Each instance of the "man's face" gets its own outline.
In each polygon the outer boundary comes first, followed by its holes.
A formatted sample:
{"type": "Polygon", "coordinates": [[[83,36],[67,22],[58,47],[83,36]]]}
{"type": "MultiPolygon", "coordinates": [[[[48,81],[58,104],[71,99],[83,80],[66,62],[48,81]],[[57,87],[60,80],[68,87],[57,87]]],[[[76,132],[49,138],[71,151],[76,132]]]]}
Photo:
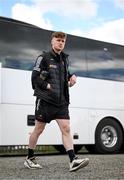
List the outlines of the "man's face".
{"type": "Polygon", "coordinates": [[[64,49],[66,40],[65,38],[59,38],[53,37],[51,42],[52,46],[52,47],[55,51],[56,52],[60,52],[64,49]]]}

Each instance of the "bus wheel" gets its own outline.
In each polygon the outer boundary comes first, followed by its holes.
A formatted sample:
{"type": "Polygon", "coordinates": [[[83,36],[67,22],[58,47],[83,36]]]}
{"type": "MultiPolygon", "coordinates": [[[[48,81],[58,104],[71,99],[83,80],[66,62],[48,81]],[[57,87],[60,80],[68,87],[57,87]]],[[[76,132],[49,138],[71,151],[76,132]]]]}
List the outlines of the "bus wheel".
{"type": "Polygon", "coordinates": [[[119,151],[121,148],[123,141],[123,134],[122,129],[119,123],[115,120],[111,118],[106,118],[102,120],[98,125],[96,129],[95,136],[95,143],[94,150],[98,153],[115,153],[119,152],[119,151]]]}
{"type": "MultiPolygon", "coordinates": [[[[62,154],[66,154],[66,151],[63,145],[54,145],[54,148],[62,154]]],[[[74,149],[75,153],[78,153],[79,149],[80,151],[83,146],[81,145],[80,145],[74,145],[74,149]]]]}

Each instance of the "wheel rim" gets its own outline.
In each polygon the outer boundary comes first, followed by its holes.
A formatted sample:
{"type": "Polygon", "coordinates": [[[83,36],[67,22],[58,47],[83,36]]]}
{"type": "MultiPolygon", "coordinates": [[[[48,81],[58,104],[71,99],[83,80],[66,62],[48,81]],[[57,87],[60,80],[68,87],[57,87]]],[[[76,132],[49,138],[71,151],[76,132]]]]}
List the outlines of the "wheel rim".
{"type": "Polygon", "coordinates": [[[117,133],[115,129],[116,128],[114,128],[111,126],[105,126],[102,130],[101,134],[101,138],[102,142],[105,147],[110,148],[114,146],[117,142],[118,136],[117,138],[117,133]]]}

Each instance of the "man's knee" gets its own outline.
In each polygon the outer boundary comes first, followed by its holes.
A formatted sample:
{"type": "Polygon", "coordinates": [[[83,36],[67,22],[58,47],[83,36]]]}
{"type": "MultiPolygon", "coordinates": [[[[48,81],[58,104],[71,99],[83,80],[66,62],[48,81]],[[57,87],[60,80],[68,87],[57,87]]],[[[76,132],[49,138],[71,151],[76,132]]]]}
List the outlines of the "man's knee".
{"type": "Polygon", "coordinates": [[[36,120],[35,129],[34,129],[36,134],[40,135],[43,131],[45,128],[45,123],[41,122],[36,120]]]}
{"type": "Polygon", "coordinates": [[[64,123],[66,124],[63,124],[63,129],[62,127],[63,130],[64,135],[65,133],[68,134],[70,133],[70,125],[68,123],[64,123]]]}

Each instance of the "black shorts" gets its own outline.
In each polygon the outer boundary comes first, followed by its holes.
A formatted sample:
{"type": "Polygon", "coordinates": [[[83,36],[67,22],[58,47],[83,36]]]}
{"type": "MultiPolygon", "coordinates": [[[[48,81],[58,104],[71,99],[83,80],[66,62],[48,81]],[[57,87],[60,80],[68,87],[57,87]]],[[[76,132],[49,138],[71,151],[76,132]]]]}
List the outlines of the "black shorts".
{"type": "Polygon", "coordinates": [[[66,104],[60,106],[56,106],[52,104],[46,102],[38,98],[36,100],[35,115],[35,119],[42,122],[49,123],[52,121],[50,120],[61,119],[70,119],[69,114],[69,112],[68,105],[66,104]]]}

